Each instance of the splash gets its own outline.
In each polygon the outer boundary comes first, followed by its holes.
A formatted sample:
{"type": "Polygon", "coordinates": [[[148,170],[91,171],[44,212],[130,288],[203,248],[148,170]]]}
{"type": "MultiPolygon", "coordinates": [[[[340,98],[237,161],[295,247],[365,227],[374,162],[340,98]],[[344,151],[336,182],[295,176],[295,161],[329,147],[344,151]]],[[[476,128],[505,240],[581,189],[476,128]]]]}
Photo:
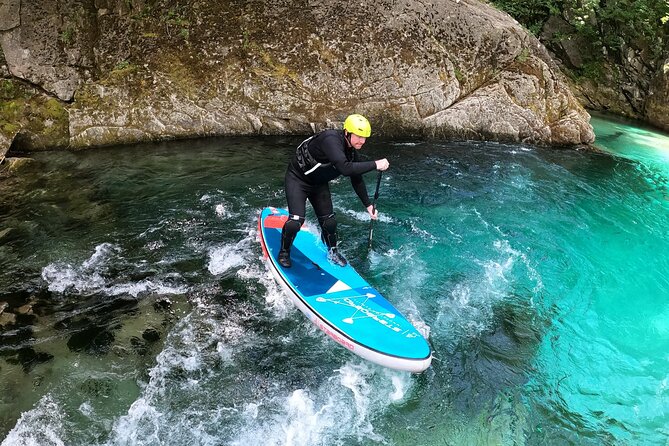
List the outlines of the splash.
{"type": "Polygon", "coordinates": [[[110,272],[111,267],[124,263],[121,249],[116,245],[107,243],[97,246],[91,257],[78,266],[65,263],[52,263],[42,269],[42,279],[47,282],[49,291],[57,293],[73,293],[77,294],[90,293],[99,293],[110,296],[129,295],[137,297],[141,294],[155,293],[160,294],[183,294],[189,289],[185,286],[174,285],[173,281],[178,283],[181,277],[177,274],[165,274],[163,279],[144,279],[134,282],[119,283],[116,274],[110,272]]]}
{"type": "Polygon", "coordinates": [[[208,269],[211,274],[218,275],[223,274],[236,268],[243,265],[246,261],[245,255],[246,247],[248,244],[248,240],[244,240],[236,244],[227,245],[210,249],[208,269]]]}
{"type": "Polygon", "coordinates": [[[27,412],[23,413],[15,426],[2,443],[2,446],[65,446],[67,443],[63,440],[66,428],[64,415],[61,407],[51,395],[46,395],[39,402],[36,407],[27,412]]]}

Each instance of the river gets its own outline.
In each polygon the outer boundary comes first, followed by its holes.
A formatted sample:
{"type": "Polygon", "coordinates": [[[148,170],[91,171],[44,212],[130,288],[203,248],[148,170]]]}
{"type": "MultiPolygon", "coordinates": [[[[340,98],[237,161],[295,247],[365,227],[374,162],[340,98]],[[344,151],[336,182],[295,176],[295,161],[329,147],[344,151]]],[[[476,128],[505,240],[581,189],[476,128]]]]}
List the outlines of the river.
{"type": "MultiPolygon", "coordinates": [[[[669,169],[665,150],[669,136],[596,116],[593,120],[602,152],[478,142],[369,140],[362,153],[371,158],[388,157],[391,167],[382,178],[372,250],[367,250],[369,219],[345,178],[332,185],[344,256],[360,273],[425,333],[435,353],[431,368],[418,375],[381,368],[350,354],[315,328],[280,291],[264,266],[257,238],[257,214],[264,205],[284,206],[282,183],[285,165],[299,138],[214,138],[71,152],[37,153],[20,174],[4,180],[0,208],[0,302],[6,302],[0,333],[0,437],[3,445],[570,445],[667,445],[669,435],[669,169]]],[[[366,176],[370,193],[375,184],[375,173],[366,176]]]]}

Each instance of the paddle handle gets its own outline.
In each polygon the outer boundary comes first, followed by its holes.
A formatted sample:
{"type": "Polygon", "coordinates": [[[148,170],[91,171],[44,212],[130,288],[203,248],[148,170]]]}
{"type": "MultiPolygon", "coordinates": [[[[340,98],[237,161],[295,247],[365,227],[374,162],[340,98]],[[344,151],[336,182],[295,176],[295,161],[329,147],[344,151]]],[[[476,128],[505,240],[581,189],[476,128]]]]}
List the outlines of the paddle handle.
{"type": "MultiPolygon", "coordinates": [[[[372,215],[376,209],[376,204],[379,194],[380,185],[382,176],[382,171],[378,171],[375,193],[374,194],[372,206],[372,215]]],[[[370,223],[370,227],[368,241],[368,250],[371,249],[373,235],[374,219],[371,219],[370,223]]]]}

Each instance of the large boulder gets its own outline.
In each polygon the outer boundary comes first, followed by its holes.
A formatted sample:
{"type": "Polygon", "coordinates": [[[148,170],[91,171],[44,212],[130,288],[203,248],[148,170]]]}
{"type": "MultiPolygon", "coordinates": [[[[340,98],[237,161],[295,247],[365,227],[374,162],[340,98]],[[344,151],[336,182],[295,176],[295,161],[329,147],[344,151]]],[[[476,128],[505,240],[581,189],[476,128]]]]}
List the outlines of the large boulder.
{"type": "MultiPolygon", "coordinates": [[[[475,0],[372,0],[362,3],[343,3],[333,0],[258,0],[251,2],[239,0],[184,1],[65,0],[59,9],[21,7],[21,21],[6,26],[0,37],[10,73],[40,86],[62,100],[69,115],[68,143],[72,148],[201,135],[254,134],[304,134],[339,122],[352,111],[369,115],[375,133],[387,136],[428,136],[500,140],[559,145],[590,143],[594,138],[588,115],[568,89],[559,70],[542,45],[509,16],[475,0]],[[52,31],[37,31],[51,25],[52,31]]],[[[0,17],[0,23],[12,22],[6,17],[0,17]]]]}

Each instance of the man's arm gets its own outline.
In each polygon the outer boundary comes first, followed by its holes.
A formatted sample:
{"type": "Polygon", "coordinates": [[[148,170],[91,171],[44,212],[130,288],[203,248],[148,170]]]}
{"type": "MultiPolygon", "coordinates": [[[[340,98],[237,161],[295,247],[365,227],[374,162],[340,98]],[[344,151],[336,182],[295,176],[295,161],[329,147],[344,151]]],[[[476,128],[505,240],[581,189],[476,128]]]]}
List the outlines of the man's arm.
{"type": "Polygon", "coordinates": [[[345,150],[340,139],[335,135],[325,137],[321,144],[321,149],[328,159],[331,164],[336,168],[338,172],[345,176],[361,175],[362,174],[376,169],[376,161],[358,161],[356,156],[353,161],[346,160],[345,150]]]}

